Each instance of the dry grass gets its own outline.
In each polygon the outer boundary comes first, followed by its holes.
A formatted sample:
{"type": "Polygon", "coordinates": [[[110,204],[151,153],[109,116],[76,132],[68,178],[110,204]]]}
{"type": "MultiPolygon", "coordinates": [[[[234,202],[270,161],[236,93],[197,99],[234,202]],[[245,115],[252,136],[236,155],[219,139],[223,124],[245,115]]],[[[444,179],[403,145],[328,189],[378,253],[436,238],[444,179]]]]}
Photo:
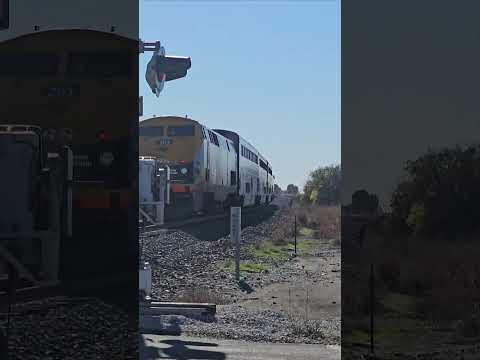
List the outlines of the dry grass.
{"type": "MultiPolygon", "coordinates": [[[[373,261],[375,265],[377,288],[384,293],[398,293],[413,296],[421,300],[416,314],[420,317],[430,319],[439,319],[447,321],[460,320],[468,320],[474,314],[480,314],[480,264],[478,260],[480,256],[480,244],[476,241],[440,241],[428,240],[417,237],[389,237],[370,228],[367,237],[367,247],[364,255],[360,261],[368,268],[368,263],[373,261]]],[[[368,282],[368,277],[364,276],[364,282],[368,282]]]]}
{"type": "Polygon", "coordinates": [[[271,237],[273,244],[279,246],[287,245],[291,241],[294,236],[294,229],[295,215],[297,218],[297,234],[302,227],[311,229],[312,237],[318,239],[328,239],[340,241],[340,216],[341,214],[339,206],[298,205],[293,208],[285,210],[279,215],[274,228],[272,232],[271,237]]]}
{"type": "Polygon", "coordinates": [[[277,246],[287,245],[291,240],[294,236],[294,217],[292,211],[289,209],[280,214],[275,227],[274,228],[271,235],[272,243],[277,246]]]}
{"type": "Polygon", "coordinates": [[[308,205],[303,206],[295,209],[294,210],[299,225],[314,230],[314,237],[320,239],[331,239],[340,240],[341,227],[340,224],[341,211],[340,206],[330,206],[308,205]]]}

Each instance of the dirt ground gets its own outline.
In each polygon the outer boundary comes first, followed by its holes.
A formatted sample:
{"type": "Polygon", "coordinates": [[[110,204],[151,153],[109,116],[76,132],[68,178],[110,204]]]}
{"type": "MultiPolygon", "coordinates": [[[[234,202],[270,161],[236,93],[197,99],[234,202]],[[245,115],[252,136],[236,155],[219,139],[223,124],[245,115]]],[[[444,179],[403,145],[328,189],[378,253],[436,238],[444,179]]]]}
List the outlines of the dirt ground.
{"type": "Polygon", "coordinates": [[[299,257],[284,265],[291,274],[288,282],[274,283],[269,285],[250,294],[240,301],[245,309],[257,310],[269,309],[284,313],[296,318],[302,318],[308,320],[322,320],[326,318],[341,317],[341,305],[340,248],[329,252],[329,256],[315,256],[299,257]]]}

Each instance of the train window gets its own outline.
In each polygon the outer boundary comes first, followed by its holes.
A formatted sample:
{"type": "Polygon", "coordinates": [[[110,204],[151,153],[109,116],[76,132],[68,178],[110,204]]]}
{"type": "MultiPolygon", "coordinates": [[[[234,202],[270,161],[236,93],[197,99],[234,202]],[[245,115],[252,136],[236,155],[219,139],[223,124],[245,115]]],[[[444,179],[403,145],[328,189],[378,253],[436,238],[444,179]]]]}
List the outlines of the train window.
{"type": "Polygon", "coordinates": [[[60,60],[58,54],[50,54],[46,53],[42,54],[34,54],[25,53],[21,54],[0,54],[0,76],[7,77],[33,77],[52,76],[57,74],[58,72],[60,60]]]}
{"type": "Polygon", "coordinates": [[[163,136],[164,134],[164,128],[160,126],[161,127],[140,127],[139,130],[139,135],[141,136],[152,137],[163,136]]]}
{"type": "Polygon", "coordinates": [[[127,77],[131,75],[134,56],[131,52],[76,52],[68,54],[67,75],[73,77],[91,78],[102,77],[127,77]]]}
{"type": "Polygon", "coordinates": [[[170,136],[194,136],[195,134],[195,130],[194,126],[186,125],[188,126],[169,126],[167,130],[167,135],[170,136]]]}
{"type": "Polygon", "coordinates": [[[214,133],[212,133],[215,145],[220,146],[219,143],[217,135],[214,133]]]}
{"type": "Polygon", "coordinates": [[[235,171],[231,171],[230,173],[231,177],[231,182],[230,180],[231,186],[235,186],[237,182],[236,172],[235,171]]]}
{"type": "Polygon", "coordinates": [[[9,26],[9,0],[0,0],[0,29],[7,29],[9,26]]]}
{"type": "Polygon", "coordinates": [[[206,138],[205,131],[203,127],[201,128],[202,130],[202,135],[205,140],[206,138]]]}
{"type": "Polygon", "coordinates": [[[226,142],[227,148],[230,153],[230,148],[227,140],[226,142]]]}
{"type": "Polygon", "coordinates": [[[259,161],[260,167],[268,172],[268,169],[266,164],[261,158],[259,161]]]}

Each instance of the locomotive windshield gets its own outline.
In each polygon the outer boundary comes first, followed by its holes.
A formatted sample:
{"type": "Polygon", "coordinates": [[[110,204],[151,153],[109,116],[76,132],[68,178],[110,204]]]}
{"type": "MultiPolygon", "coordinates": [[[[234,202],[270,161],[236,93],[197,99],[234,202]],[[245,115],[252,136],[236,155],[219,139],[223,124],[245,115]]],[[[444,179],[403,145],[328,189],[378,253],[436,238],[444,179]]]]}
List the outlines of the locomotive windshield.
{"type": "Polygon", "coordinates": [[[195,130],[194,126],[169,126],[167,130],[167,135],[170,136],[194,136],[195,134],[195,130]]]}
{"type": "Polygon", "coordinates": [[[159,127],[139,127],[139,134],[140,136],[155,137],[160,136],[164,136],[164,128],[161,126],[157,126],[159,127]]]}
{"type": "Polygon", "coordinates": [[[125,77],[131,75],[132,67],[132,54],[127,52],[76,52],[69,54],[67,69],[67,74],[72,77],[92,78],[105,77],[125,77]]]}
{"type": "Polygon", "coordinates": [[[56,75],[58,71],[60,59],[58,54],[45,53],[43,54],[36,54],[25,53],[21,54],[0,54],[0,76],[5,77],[34,77],[45,76],[47,77],[56,75]]]}

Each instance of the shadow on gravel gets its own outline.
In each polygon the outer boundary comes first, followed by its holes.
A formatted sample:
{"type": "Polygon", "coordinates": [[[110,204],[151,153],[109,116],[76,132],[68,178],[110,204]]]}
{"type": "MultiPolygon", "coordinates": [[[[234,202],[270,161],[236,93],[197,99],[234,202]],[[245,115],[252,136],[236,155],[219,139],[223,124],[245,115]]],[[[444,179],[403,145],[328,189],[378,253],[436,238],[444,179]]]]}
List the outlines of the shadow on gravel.
{"type": "Polygon", "coordinates": [[[222,352],[194,349],[189,348],[188,346],[203,347],[214,347],[219,346],[214,343],[198,342],[169,339],[158,342],[170,346],[166,348],[159,348],[155,346],[147,346],[146,342],[144,342],[140,353],[140,360],[167,359],[186,360],[193,359],[201,359],[222,360],[226,359],[226,355],[222,352]]]}
{"type": "MultiPolygon", "coordinates": [[[[230,216],[225,216],[227,217],[206,223],[194,224],[190,224],[180,228],[180,230],[190,234],[203,241],[209,241],[216,240],[230,234],[230,216]]],[[[274,205],[269,205],[253,209],[246,209],[242,211],[242,228],[251,226],[255,226],[267,220],[273,216],[278,209],[278,206],[274,205]]]]}
{"type": "Polygon", "coordinates": [[[239,285],[240,289],[248,294],[252,293],[254,290],[246,281],[242,280],[240,280],[239,285]]]}

